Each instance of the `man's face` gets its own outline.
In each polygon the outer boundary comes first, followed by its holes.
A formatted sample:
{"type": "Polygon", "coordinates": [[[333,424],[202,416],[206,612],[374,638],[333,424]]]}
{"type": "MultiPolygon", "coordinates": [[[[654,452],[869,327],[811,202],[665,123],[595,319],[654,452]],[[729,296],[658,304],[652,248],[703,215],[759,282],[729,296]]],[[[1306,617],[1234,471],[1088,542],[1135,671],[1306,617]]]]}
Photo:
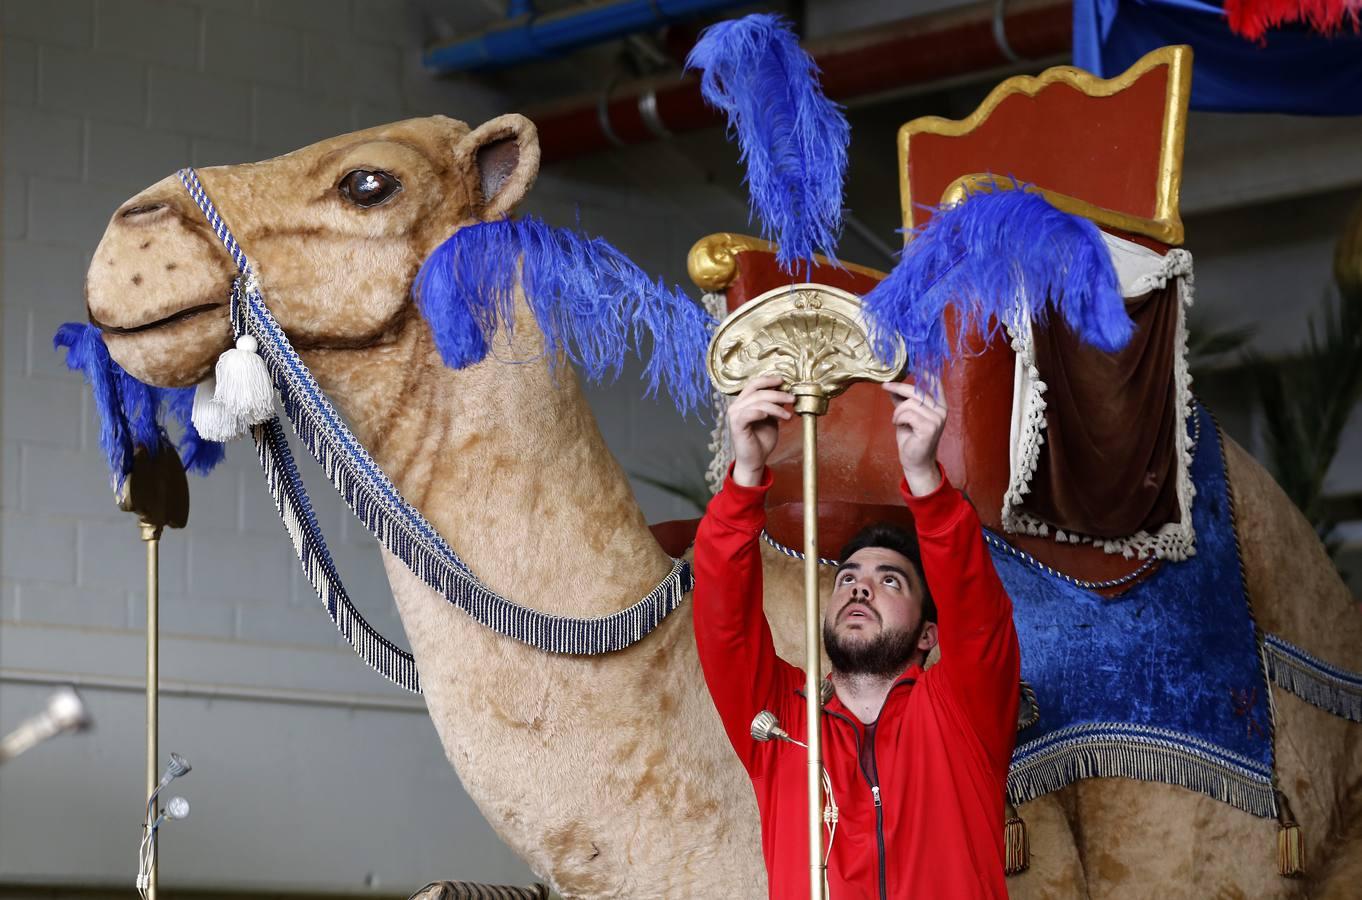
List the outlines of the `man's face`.
{"type": "Polygon", "coordinates": [[[936,626],[922,620],[922,590],[919,577],[910,561],[901,554],[886,548],[866,547],[851,555],[837,572],[833,594],[824,614],[824,638],[834,668],[846,674],[892,675],[903,669],[920,651],[924,656],[936,642],[936,626]]]}

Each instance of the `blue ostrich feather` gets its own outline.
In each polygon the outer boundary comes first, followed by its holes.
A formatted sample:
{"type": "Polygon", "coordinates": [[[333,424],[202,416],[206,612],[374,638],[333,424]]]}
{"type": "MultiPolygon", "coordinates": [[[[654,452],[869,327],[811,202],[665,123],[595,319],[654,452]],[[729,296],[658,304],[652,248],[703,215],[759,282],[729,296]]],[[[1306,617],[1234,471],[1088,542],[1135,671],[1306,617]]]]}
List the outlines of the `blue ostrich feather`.
{"type": "Polygon", "coordinates": [[[413,295],[430,328],[444,363],[452,368],[463,368],[485,359],[497,330],[513,326],[518,282],[539,326],[551,365],[562,355],[595,381],[618,378],[630,341],[645,360],[644,377],[650,397],[665,387],[682,414],[701,407],[708,398],[704,358],[714,319],[682,292],[651,278],[610,243],[528,217],[479,223],[458,230],[425,260],[413,284],[413,295]]]}
{"type": "Polygon", "coordinates": [[[909,371],[932,376],[963,350],[963,339],[977,329],[987,341],[1021,314],[1042,325],[1054,309],[1082,341],[1111,353],[1127,345],[1133,330],[1110,256],[1098,228],[1091,221],[1056,209],[1041,196],[1012,181],[1012,188],[977,192],[953,207],[938,209],[924,226],[918,228],[889,276],[863,298],[863,307],[876,353],[891,359],[897,338],[906,342],[909,371]],[[954,306],[961,321],[954,343],[946,333],[945,311],[954,306]]]}
{"type": "Polygon", "coordinates": [[[729,135],[736,138],[745,168],[751,209],[761,222],[763,237],[777,244],[777,261],[785,271],[794,274],[798,263],[807,274],[816,250],[833,258],[842,223],[842,203],[850,129],[841,107],[827,99],[820,86],[817,68],[785,20],[773,14],[756,14],[716,24],[705,30],[687,58],[686,68],[701,71],[701,92],[708,103],[727,115],[729,135]]]}
{"type": "Polygon", "coordinates": [[[110,357],[99,330],[95,326],[82,323],[67,323],[60,326],[53,338],[54,348],[66,350],[66,365],[70,370],[82,372],[91,388],[100,424],[99,444],[104,453],[114,487],[118,488],[131,471],[135,446],[142,445],[154,453],[159,450],[165,431],[164,423],[167,412],[182,425],[182,435],[176,446],[185,469],[206,476],[222,459],[226,450],[223,444],[202,439],[190,420],[194,388],[167,389],[150,386],[131,376],[110,357]]]}

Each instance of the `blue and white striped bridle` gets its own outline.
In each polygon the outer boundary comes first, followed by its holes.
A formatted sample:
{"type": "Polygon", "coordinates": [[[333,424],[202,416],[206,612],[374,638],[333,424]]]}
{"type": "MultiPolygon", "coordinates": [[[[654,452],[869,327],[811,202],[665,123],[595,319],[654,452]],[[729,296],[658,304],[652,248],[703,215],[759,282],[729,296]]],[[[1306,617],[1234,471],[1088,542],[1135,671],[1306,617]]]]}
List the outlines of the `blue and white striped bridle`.
{"type": "MultiPolygon", "coordinates": [[[[241,272],[231,293],[230,315],[235,336],[252,335],[296,434],[321,466],[347,505],[384,547],[404,562],[424,583],[486,627],[549,653],[598,654],[624,649],[648,635],[682,600],[694,582],[688,564],[676,558],[668,576],[636,604],[603,617],[575,618],[548,614],[510,601],[485,586],[417,509],[407,502],[351,432],[298,355],[265,304],[249,260],[208,197],[194,169],[180,169],[178,176],[241,272]]],[[[419,693],[419,678],[413,657],[378,633],[354,607],[344,589],[317,522],[278,416],[252,428],[266,481],[310,583],[343,636],[368,665],[401,686],[419,693]]]]}

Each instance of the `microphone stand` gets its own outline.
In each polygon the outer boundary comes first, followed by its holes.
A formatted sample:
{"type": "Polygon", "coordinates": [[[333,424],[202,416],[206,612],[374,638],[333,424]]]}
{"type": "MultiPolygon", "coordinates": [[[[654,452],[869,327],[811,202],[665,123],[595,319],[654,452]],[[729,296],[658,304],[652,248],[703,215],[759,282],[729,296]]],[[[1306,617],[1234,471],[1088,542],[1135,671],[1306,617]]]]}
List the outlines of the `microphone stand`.
{"type": "Polygon", "coordinates": [[[900,342],[893,362],[885,364],[872,351],[860,313],[860,298],[843,290],[821,284],[805,283],[779,287],[743,304],[722,322],[708,346],[707,363],[714,386],[725,394],[738,394],[749,379],[768,374],[781,374],[785,388],[795,395],[794,409],[801,416],[803,439],[804,566],[808,779],[809,898],[826,898],[826,867],[824,863],[821,724],[821,617],[819,607],[817,520],[817,418],[827,413],[830,400],[858,381],[888,382],[899,377],[906,364],[906,351],[900,342]]]}
{"type": "MultiPolygon", "coordinates": [[[[146,773],[147,793],[150,798],[158,786],[159,674],[159,543],[164,527],[183,528],[187,523],[189,504],[188,485],[183,466],[173,445],[163,437],[159,448],[154,454],[141,444],[135,448],[132,472],[125,479],[118,498],[119,507],[138,516],[140,538],[146,545],[147,599],[146,640],[146,773]]],[[[151,900],[157,899],[157,868],[153,862],[147,896],[151,900]]],[[[159,813],[159,803],[154,801],[155,805],[149,816],[147,828],[159,813]]]]}

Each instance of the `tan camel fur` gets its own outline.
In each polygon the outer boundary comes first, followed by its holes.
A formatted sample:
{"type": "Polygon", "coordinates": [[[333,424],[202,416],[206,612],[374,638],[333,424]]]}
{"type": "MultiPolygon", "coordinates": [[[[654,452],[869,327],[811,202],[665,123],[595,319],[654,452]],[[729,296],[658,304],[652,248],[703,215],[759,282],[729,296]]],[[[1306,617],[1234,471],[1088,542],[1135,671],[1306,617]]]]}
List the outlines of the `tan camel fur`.
{"type": "MultiPolygon", "coordinates": [[[[491,588],[526,605],[575,617],[604,614],[635,602],[667,573],[670,561],[658,547],[570,372],[551,375],[545,362],[503,365],[538,357],[541,338],[522,302],[513,338],[503,329],[488,360],[456,372],[443,365],[408,292],[420,262],[458,227],[509,212],[530,187],[539,166],[534,126],[520,116],[502,116],[474,130],[446,117],[412,120],[340,137],[261,163],[202,170],[201,180],[259,271],[266,302],[381,467],[491,588]],[[382,169],[399,177],[403,189],[384,204],[361,210],[336,191],[346,172],[382,169]]],[[[430,591],[396,559],[385,556],[386,569],[445,752],[485,816],[505,841],[564,896],[601,898],[764,897],[755,801],[707,696],[695,652],[687,603],[639,645],[597,659],[551,656],[492,633],[430,591]]],[[[1362,730],[1277,691],[1279,769],[1309,843],[1309,881],[1288,881],[1275,875],[1275,825],[1181,788],[1116,779],[1087,781],[1022,807],[1031,829],[1032,869],[1008,884],[1017,897],[1243,897],[1342,896],[1358,883],[1362,798],[1362,730]]],[[[159,385],[185,386],[203,379],[231,340],[225,303],[234,268],[194,204],[172,176],[131,199],[115,214],[90,266],[86,300],[115,360],[137,377],[159,385]]],[[[1362,622],[1309,527],[1256,462],[1226,442],[1251,594],[1260,625],[1338,665],[1362,670],[1362,622]]],[[[802,655],[800,565],[772,552],[766,558],[766,606],[780,654],[793,661],[802,655]]],[[[412,881],[460,876],[434,858],[412,881]]]]}

